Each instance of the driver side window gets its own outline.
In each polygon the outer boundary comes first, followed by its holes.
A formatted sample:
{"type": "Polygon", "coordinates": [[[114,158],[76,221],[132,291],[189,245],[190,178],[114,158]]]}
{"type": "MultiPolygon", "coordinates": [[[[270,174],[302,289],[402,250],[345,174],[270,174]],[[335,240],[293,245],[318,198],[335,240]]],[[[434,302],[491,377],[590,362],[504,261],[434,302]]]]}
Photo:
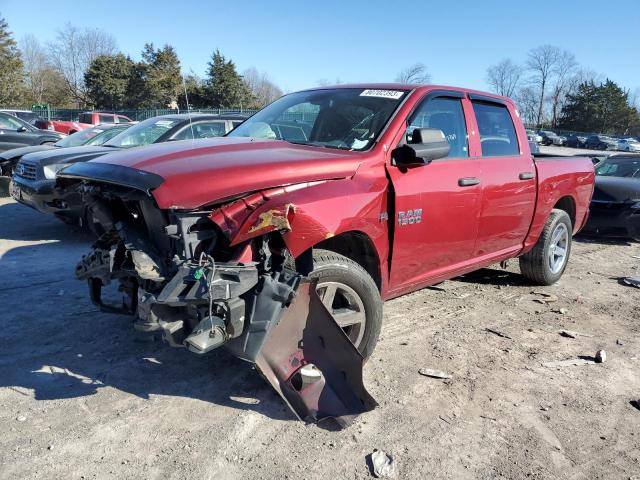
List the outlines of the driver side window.
{"type": "Polygon", "coordinates": [[[413,114],[409,120],[406,132],[406,140],[410,143],[413,130],[417,128],[433,128],[441,130],[444,134],[449,144],[450,148],[447,158],[455,158],[468,157],[469,155],[467,131],[465,119],[460,99],[445,97],[440,97],[425,100],[413,114]]]}
{"type": "Polygon", "coordinates": [[[1,116],[0,114],[0,128],[10,130],[18,130],[23,125],[18,121],[13,119],[10,115],[6,114],[2,114],[1,116]]]}

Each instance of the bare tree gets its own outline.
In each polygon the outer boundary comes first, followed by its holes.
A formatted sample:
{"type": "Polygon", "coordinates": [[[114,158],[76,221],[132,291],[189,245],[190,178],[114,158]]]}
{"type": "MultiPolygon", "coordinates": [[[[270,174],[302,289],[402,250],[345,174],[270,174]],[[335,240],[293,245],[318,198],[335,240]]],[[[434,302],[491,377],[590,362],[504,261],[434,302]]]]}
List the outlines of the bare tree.
{"type": "Polygon", "coordinates": [[[243,80],[247,85],[255,100],[256,107],[261,108],[277,99],[283,95],[282,91],[278,86],[274,84],[266,73],[259,72],[256,68],[252,67],[243,72],[243,80]]]}
{"type": "Polygon", "coordinates": [[[417,63],[398,73],[395,80],[396,82],[406,84],[425,84],[431,82],[431,75],[429,74],[425,65],[421,63],[417,63]]]}
{"type": "Polygon", "coordinates": [[[29,34],[24,37],[20,42],[20,49],[22,53],[25,75],[25,85],[27,97],[38,103],[43,103],[45,91],[47,83],[47,77],[50,70],[47,58],[47,53],[44,47],[40,43],[35,35],[29,34]]]}
{"type": "Polygon", "coordinates": [[[640,112],[640,87],[637,87],[629,96],[629,101],[630,105],[640,112]]]}
{"type": "Polygon", "coordinates": [[[56,40],[49,45],[51,61],[55,69],[63,75],[71,94],[78,104],[83,104],[87,101],[84,83],[84,75],[92,61],[100,55],[111,55],[116,53],[116,41],[112,35],[100,29],[90,28],[79,29],[79,28],[67,23],[63,29],[58,30],[56,40]]]}
{"type": "Polygon", "coordinates": [[[513,97],[521,81],[523,73],[523,68],[509,59],[504,59],[497,64],[492,66],[487,69],[487,82],[497,94],[509,97],[513,97]]]}
{"type": "Polygon", "coordinates": [[[551,98],[550,96],[552,117],[551,124],[554,129],[557,124],[559,114],[566,101],[567,94],[571,92],[576,79],[575,77],[578,65],[574,55],[567,51],[561,51],[558,56],[554,70],[554,83],[551,89],[551,98]]]}
{"type": "Polygon", "coordinates": [[[544,45],[535,48],[529,51],[526,66],[532,73],[530,80],[532,84],[536,87],[539,95],[536,122],[538,126],[542,123],[544,111],[544,105],[551,78],[556,70],[561,53],[560,48],[549,45],[544,45]]]}
{"type": "Polygon", "coordinates": [[[527,86],[519,89],[515,94],[515,100],[518,106],[519,113],[525,124],[530,125],[535,124],[537,120],[539,94],[533,86],[527,86]]]}

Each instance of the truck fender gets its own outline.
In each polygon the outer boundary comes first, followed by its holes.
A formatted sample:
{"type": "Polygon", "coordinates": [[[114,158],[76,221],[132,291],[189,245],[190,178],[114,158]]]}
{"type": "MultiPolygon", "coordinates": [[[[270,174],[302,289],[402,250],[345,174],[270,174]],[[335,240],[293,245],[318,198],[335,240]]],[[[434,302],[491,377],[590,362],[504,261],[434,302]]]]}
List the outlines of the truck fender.
{"type": "Polygon", "coordinates": [[[322,241],[348,231],[357,231],[366,234],[375,246],[380,259],[386,258],[387,232],[386,220],[382,220],[381,213],[386,211],[386,188],[380,188],[375,190],[354,188],[355,181],[348,179],[305,184],[274,189],[254,194],[214,210],[209,217],[218,225],[233,247],[250,239],[276,231],[280,232],[289,251],[295,257],[322,241]]]}

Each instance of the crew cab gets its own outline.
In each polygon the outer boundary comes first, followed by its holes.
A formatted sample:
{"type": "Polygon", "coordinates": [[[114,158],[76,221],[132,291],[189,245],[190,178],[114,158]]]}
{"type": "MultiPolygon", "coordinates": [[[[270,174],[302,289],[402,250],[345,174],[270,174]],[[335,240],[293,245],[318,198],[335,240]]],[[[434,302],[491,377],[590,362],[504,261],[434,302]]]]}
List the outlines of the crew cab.
{"type": "Polygon", "coordinates": [[[134,315],[137,330],[162,333],[167,342],[201,355],[223,345],[236,356],[254,363],[300,418],[315,421],[331,417],[341,424],[376,405],[362,384],[362,361],[372,354],[381,328],[383,301],[507,259],[518,258],[523,275],[533,284],[550,285],[561,278],[570,256],[572,236],[585,225],[594,183],[594,166],[589,158],[533,157],[516,105],[506,97],[454,87],[389,84],[363,84],[321,88],[288,94],[261,110],[223,138],[192,142],[174,142],[110,154],[85,163],[77,163],[59,172],[57,184],[78,190],[105,232],[77,266],[76,276],[88,282],[92,300],[104,310],[134,315]],[[108,304],[101,291],[114,280],[125,297],[122,304],[108,304]]]}
{"type": "Polygon", "coordinates": [[[58,132],[64,133],[69,135],[81,130],[89,128],[101,124],[126,123],[132,123],[131,119],[125,116],[111,113],[93,112],[85,112],[79,114],[78,121],[52,120],[48,122],[49,127],[58,132]]]}

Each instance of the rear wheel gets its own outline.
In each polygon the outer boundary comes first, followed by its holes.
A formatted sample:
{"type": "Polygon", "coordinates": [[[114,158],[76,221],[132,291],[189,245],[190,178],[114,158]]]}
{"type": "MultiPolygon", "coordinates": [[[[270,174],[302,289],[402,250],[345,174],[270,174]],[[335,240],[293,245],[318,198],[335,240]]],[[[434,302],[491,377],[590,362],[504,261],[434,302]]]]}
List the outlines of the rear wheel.
{"type": "Polygon", "coordinates": [[[369,357],[375,348],[380,331],[382,320],[382,302],[378,288],[371,276],[357,263],[350,259],[339,254],[325,250],[317,249],[313,251],[314,269],[308,276],[318,279],[317,292],[323,303],[343,330],[365,359],[369,357]]]}
{"type": "Polygon", "coordinates": [[[572,223],[567,213],[563,210],[553,209],[534,248],[519,258],[521,273],[527,278],[541,285],[550,285],[558,281],[565,270],[570,254],[572,238],[572,223]]]}

